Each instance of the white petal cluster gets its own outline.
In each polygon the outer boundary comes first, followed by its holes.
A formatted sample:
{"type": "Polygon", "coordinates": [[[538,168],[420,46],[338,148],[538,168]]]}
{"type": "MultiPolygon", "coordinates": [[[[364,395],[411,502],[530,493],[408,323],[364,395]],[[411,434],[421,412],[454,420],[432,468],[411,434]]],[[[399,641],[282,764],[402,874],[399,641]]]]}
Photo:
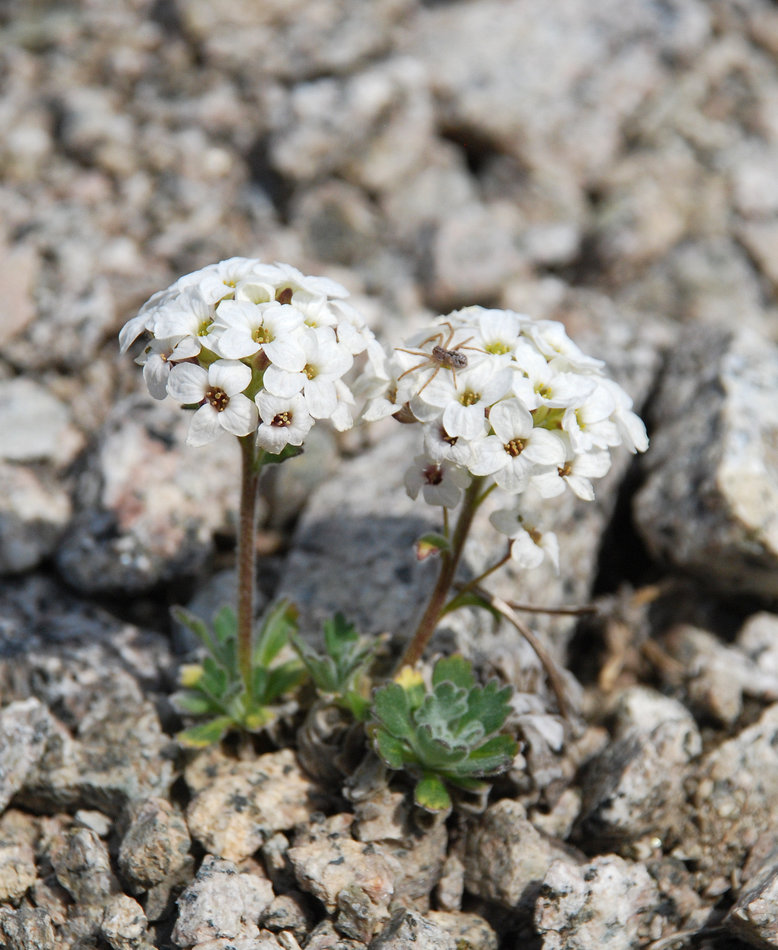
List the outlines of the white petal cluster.
{"type": "Polygon", "coordinates": [[[276,455],[288,445],[300,446],[316,420],[328,419],[341,431],[353,425],[355,404],[354,385],[345,381],[359,355],[366,354],[372,381],[382,369],[386,356],[360,314],[345,301],[347,290],[327,278],[310,277],[283,263],[269,264],[250,258],[232,258],[191,273],[151,297],[119,333],[122,352],[144,333],[149,337],[137,362],[143,366],[144,378],[152,397],[162,399],[169,395],[194,411],[187,442],[194,445],[208,444],[223,430],[241,437],[256,432],[257,445],[276,455]]]}
{"type": "Polygon", "coordinates": [[[405,422],[420,422],[424,432],[424,455],[416,458],[405,483],[412,497],[421,493],[429,503],[446,506],[457,503],[473,476],[485,476],[511,498],[509,507],[492,515],[493,526],[512,539],[512,555],[524,567],[536,566],[546,559],[558,565],[558,549],[555,537],[525,524],[519,509],[519,498],[530,490],[549,500],[569,490],[583,500],[594,500],[592,480],[604,476],[611,466],[611,449],[623,444],[631,452],[644,452],[648,445],[646,430],[623,389],[603,374],[603,363],[584,354],[569,338],[561,322],[534,319],[512,311],[471,307],[449,314],[396,349],[388,370],[389,382],[367,405],[366,419],[392,415],[405,422]]]}

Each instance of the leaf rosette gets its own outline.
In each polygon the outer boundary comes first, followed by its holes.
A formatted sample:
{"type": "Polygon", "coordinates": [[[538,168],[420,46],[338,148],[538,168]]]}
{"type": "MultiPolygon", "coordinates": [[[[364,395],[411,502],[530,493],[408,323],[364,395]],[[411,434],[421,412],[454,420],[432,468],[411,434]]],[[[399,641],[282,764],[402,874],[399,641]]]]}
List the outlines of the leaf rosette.
{"type": "Polygon", "coordinates": [[[389,768],[409,771],[417,777],[414,795],[416,803],[427,811],[439,812],[451,808],[452,802],[447,785],[484,798],[489,784],[481,780],[495,776],[509,769],[518,749],[517,741],[509,735],[500,734],[510,711],[511,686],[500,688],[495,680],[483,686],[476,684],[470,663],[459,654],[438,660],[432,672],[431,689],[427,689],[420,675],[406,668],[395,681],[378,688],[373,697],[372,720],[368,729],[375,750],[389,768]]]}

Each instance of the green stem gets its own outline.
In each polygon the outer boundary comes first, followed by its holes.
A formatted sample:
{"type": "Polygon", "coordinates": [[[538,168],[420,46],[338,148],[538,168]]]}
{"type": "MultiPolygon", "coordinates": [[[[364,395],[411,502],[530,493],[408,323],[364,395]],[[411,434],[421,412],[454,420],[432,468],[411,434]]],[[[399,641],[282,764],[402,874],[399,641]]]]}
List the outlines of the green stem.
{"type": "Polygon", "coordinates": [[[415,633],[399,663],[399,668],[417,663],[436,628],[444,609],[449,592],[453,583],[472,521],[478,506],[485,496],[478,498],[484,477],[476,477],[466,491],[454,530],[450,549],[441,553],[440,562],[440,569],[437,581],[415,633]]]}
{"type": "Polygon", "coordinates": [[[239,437],[242,458],[241,473],[241,485],[237,556],[237,608],[238,664],[247,694],[250,695],[252,686],[252,666],[256,553],[255,538],[256,504],[259,472],[256,462],[254,434],[239,437]]]}

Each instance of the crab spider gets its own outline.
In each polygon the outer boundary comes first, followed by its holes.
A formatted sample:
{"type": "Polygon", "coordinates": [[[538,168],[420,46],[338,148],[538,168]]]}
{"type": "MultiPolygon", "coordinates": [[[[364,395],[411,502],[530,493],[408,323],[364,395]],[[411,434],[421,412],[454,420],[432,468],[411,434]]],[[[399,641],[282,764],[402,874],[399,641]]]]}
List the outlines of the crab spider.
{"type": "Polygon", "coordinates": [[[429,367],[434,367],[433,371],[416,395],[420,395],[442,368],[450,369],[456,385],[456,370],[465,368],[468,364],[468,357],[459,350],[468,349],[481,351],[476,347],[468,347],[467,344],[475,337],[471,336],[454,346],[450,347],[456,331],[450,322],[446,321],[440,325],[449,329],[447,337],[441,330],[424,339],[419,345],[421,347],[435,340],[439,341],[429,353],[420,349],[408,349],[401,347],[396,347],[399,351],[423,357],[423,361],[407,369],[397,378],[398,382],[405,376],[412,372],[429,367]]]}

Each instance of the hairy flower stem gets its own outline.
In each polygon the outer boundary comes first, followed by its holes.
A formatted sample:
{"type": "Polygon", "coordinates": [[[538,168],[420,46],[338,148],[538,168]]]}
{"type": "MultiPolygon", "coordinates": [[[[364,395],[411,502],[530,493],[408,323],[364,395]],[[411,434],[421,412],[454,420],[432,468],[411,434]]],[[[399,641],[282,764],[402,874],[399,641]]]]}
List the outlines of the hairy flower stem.
{"type": "Polygon", "coordinates": [[[437,581],[415,633],[399,662],[399,668],[416,665],[427,644],[434,632],[446,606],[448,594],[454,582],[464,546],[477,508],[485,496],[480,494],[484,477],[475,477],[466,491],[455,527],[449,550],[440,553],[440,569],[437,581]]]}
{"type": "Polygon", "coordinates": [[[237,557],[238,592],[237,601],[238,663],[247,694],[252,692],[252,666],[256,551],[255,542],[256,500],[260,472],[256,464],[255,437],[251,434],[239,438],[242,459],[241,472],[241,485],[237,557]]]}

